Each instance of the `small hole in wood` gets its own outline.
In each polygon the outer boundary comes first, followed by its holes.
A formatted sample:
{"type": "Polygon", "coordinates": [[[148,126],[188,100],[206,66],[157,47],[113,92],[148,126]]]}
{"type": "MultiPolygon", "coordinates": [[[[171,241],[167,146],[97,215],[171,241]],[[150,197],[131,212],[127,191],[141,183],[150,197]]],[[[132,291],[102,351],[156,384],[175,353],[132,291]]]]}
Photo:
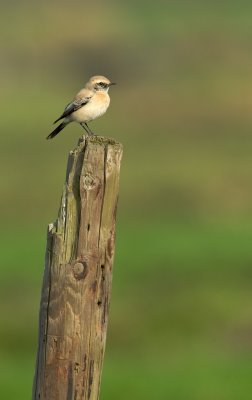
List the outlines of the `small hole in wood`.
{"type": "Polygon", "coordinates": [[[90,229],[90,223],[88,223],[87,227],[87,231],[91,230],[90,229]]]}
{"type": "Polygon", "coordinates": [[[100,306],[101,306],[102,302],[101,300],[98,300],[97,305],[100,306]]]}
{"type": "Polygon", "coordinates": [[[103,263],[101,266],[101,269],[105,269],[105,265],[103,263]]]}

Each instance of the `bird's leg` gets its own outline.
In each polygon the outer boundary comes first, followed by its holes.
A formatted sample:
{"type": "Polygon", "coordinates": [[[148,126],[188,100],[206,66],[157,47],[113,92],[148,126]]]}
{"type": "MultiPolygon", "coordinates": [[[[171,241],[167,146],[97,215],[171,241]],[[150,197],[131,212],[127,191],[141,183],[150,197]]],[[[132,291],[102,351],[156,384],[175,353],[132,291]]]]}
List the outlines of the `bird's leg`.
{"type": "Polygon", "coordinates": [[[95,135],[95,133],[91,130],[87,124],[88,123],[84,123],[89,132],[90,135],[95,135]]]}
{"type": "Polygon", "coordinates": [[[88,129],[89,128],[87,128],[85,123],[80,123],[80,124],[89,136],[90,134],[90,133],[88,129]]]}

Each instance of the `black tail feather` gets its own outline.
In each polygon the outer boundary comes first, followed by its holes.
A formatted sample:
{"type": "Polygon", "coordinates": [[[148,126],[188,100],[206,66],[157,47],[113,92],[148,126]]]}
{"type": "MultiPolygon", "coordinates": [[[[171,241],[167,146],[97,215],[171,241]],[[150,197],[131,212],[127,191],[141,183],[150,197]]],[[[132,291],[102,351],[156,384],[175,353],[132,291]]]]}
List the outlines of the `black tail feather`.
{"type": "Polygon", "coordinates": [[[61,124],[57,126],[55,130],[54,130],[48,135],[46,139],[51,139],[55,137],[67,124],[68,123],[62,122],[61,124]]]}

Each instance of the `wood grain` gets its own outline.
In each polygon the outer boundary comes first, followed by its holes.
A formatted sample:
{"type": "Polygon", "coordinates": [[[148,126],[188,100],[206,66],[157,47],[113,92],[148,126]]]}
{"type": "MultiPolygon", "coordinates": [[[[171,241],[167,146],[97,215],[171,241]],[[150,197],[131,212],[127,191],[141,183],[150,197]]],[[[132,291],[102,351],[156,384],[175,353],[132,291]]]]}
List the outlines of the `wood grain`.
{"type": "Polygon", "coordinates": [[[112,272],[115,244],[115,232],[116,210],[118,197],[120,165],[122,154],[122,145],[111,139],[95,136],[82,138],[74,151],[70,152],[65,183],[57,221],[48,227],[47,244],[44,276],[41,299],[39,322],[39,341],[36,368],[33,387],[33,400],[98,400],[106,337],[112,278],[112,272]]]}

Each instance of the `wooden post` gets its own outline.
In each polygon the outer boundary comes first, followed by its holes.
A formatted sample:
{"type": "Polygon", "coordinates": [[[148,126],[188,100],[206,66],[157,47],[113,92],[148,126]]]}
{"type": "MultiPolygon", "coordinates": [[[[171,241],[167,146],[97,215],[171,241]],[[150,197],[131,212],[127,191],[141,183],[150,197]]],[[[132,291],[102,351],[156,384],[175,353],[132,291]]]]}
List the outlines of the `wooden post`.
{"type": "Polygon", "coordinates": [[[39,339],[36,368],[33,387],[33,400],[98,400],[107,328],[108,313],[111,291],[113,257],[114,255],[116,209],[118,196],[120,163],[122,154],[122,145],[109,138],[93,136],[80,139],[78,146],[75,150],[70,152],[64,189],[57,221],[49,225],[47,243],[44,277],[41,298],[39,324],[39,339]]]}

